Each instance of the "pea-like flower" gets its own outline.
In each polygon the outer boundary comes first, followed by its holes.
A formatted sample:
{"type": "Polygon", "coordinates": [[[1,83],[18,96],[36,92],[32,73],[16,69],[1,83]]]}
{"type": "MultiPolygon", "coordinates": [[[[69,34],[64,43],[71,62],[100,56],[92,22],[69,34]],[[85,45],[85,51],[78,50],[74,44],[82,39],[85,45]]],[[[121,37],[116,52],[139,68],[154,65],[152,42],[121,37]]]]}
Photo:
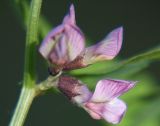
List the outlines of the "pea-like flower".
{"type": "Polygon", "coordinates": [[[118,99],[118,97],[132,88],[133,88],[136,82],[131,81],[119,80],[115,80],[111,79],[101,80],[97,83],[94,93],[90,92],[86,85],[79,81],[74,78],[70,77],[66,77],[62,76],[63,77],[60,77],[59,83],[58,85],[60,90],[73,102],[77,104],[81,107],[85,109],[91,116],[92,118],[97,119],[103,119],[110,123],[116,124],[120,122],[126,111],[127,106],[126,105],[122,100],[118,99]]]}
{"type": "Polygon", "coordinates": [[[71,4],[69,13],[64,17],[62,24],[61,24],[55,28],[46,36],[41,45],[39,50],[42,56],[48,61],[49,61],[51,72],[57,73],[62,70],[69,70],[76,69],[88,66],[89,64],[93,64],[95,62],[105,60],[110,60],[114,58],[119,52],[122,44],[122,38],[123,28],[121,27],[114,30],[110,33],[101,41],[97,43],[97,44],[87,48],[85,48],[85,38],[82,32],[78,26],[76,25],[75,16],[74,6],[72,5],[71,4]]]}
{"type": "Polygon", "coordinates": [[[126,111],[127,106],[126,105],[122,100],[118,99],[118,95],[119,96],[126,92],[130,89],[134,87],[135,82],[126,81],[122,80],[118,80],[109,79],[105,80],[102,80],[98,82],[95,90],[93,94],[88,101],[87,101],[82,104],[83,108],[95,119],[104,119],[110,123],[116,124],[120,122],[126,111]]]}

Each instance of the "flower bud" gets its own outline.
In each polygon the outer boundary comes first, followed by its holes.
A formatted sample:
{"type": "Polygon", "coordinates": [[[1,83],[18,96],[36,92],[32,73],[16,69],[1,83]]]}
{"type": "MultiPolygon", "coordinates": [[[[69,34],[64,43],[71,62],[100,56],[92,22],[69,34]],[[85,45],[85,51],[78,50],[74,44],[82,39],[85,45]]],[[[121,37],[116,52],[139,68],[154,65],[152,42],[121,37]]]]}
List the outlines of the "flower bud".
{"type": "Polygon", "coordinates": [[[76,79],[72,77],[65,76],[61,76],[59,79],[58,86],[59,90],[66,96],[67,96],[68,99],[75,103],[80,104],[87,101],[90,97],[91,96],[91,92],[88,90],[87,86],[83,84],[83,83],[76,79]]]}

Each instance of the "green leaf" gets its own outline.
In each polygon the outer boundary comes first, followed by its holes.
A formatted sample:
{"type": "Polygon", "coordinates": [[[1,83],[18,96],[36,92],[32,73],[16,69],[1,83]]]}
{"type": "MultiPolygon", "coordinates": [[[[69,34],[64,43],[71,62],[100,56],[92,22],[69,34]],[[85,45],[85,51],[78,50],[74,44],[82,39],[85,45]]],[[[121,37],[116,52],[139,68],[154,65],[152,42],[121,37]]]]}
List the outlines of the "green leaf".
{"type": "Polygon", "coordinates": [[[87,67],[80,69],[73,70],[69,73],[71,74],[76,75],[83,75],[81,74],[86,75],[94,75],[105,74],[109,69],[117,64],[117,62],[116,62],[112,60],[113,61],[106,61],[100,62],[90,65],[87,67]]]}
{"type": "Polygon", "coordinates": [[[129,65],[134,63],[135,65],[135,63],[144,62],[150,62],[158,60],[160,60],[160,47],[157,47],[153,49],[144,53],[140,54],[130,58],[129,59],[122,62],[123,63],[119,63],[119,64],[114,70],[115,72],[118,68],[119,69],[125,66],[125,65],[129,65]]]}
{"type": "Polygon", "coordinates": [[[160,126],[156,124],[160,123],[159,122],[160,114],[160,107],[158,107],[160,104],[160,97],[156,98],[153,100],[150,99],[149,101],[151,102],[146,103],[146,105],[142,108],[144,109],[141,109],[139,113],[140,113],[138,117],[136,118],[135,119],[133,125],[133,126],[137,125],[135,126],[152,126],[150,125],[154,126],[160,126]],[[137,123],[138,121],[138,125],[137,123]],[[154,122],[154,125],[153,124],[154,122]]]}
{"type": "MultiPolygon", "coordinates": [[[[107,74],[104,73],[107,72],[103,70],[106,69],[111,66],[112,68],[111,64],[105,65],[104,63],[103,65],[99,64],[95,64],[95,67],[90,67],[83,69],[87,71],[84,73],[86,74],[81,74],[78,69],[78,73],[77,71],[73,71],[76,73],[73,74],[72,72],[71,75],[72,75],[83,81],[84,83],[89,84],[87,85],[91,88],[95,87],[95,85],[98,81],[102,79],[113,78],[124,79],[128,79],[140,71],[148,66],[148,62],[139,62],[139,63],[127,65],[124,67],[120,69],[119,69],[115,72],[111,72],[107,74]],[[97,67],[96,75],[95,73],[91,74],[89,73],[93,70],[96,70],[97,67]]],[[[114,64],[116,63],[113,62],[109,62],[114,64]]],[[[84,70],[82,69],[81,69],[82,72],[84,70]]]]}

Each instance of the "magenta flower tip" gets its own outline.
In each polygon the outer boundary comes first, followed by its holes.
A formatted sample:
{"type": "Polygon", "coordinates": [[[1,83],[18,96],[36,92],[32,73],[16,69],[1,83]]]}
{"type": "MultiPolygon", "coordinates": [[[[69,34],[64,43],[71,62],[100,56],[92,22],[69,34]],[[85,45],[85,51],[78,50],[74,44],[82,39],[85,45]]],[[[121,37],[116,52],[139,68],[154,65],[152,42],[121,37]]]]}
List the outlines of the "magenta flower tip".
{"type": "Polygon", "coordinates": [[[74,18],[75,16],[75,11],[74,4],[71,4],[70,7],[70,13],[74,18]]]}
{"type": "Polygon", "coordinates": [[[72,3],[70,6],[69,12],[65,17],[63,21],[64,24],[75,24],[75,12],[74,5],[72,3]]]}
{"type": "Polygon", "coordinates": [[[118,54],[122,46],[123,36],[123,27],[121,27],[123,26],[119,27],[112,31],[114,34],[114,31],[116,35],[117,34],[117,49],[116,54],[118,54]],[[117,32],[118,33],[116,33],[116,32],[117,32]]]}

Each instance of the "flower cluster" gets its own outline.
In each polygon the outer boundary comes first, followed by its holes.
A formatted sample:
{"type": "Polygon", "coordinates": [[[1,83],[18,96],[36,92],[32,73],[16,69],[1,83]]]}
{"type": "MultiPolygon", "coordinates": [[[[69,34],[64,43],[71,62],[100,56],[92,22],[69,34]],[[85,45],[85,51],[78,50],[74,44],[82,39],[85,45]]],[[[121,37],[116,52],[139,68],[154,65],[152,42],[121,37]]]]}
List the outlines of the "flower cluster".
{"type": "MultiPolygon", "coordinates": [[[[39,51],[44,58],[49,62],[49,67],[52,74],[56,74],[62,71],[70,70],[75,69],[86,67],[91,64],[100,61],[113,59],[119,52],[121,48],[123,35],[123,28],[121,27],[116,29],[111,32],[100,42],[90,47],[85,48],[85,38],[80,28],[76,25],[75,16],[74,6],[71,5],[69,13],[65,16],[62,23],[51,31],[46,37],[43,41],[40,47],[39,51]]],[[[126,92],[130,89],[134,87],[135,82],[129,81],[109,79],[101,80],[97,83],[94,93],[91,92],[87,87],[87,86],[80,81],[72,77],[62,75],[59,79],[58,86],[59,90],[63,93],[73,102],[77,104],[86,110],[90,114],[92,118],[97,119],[104,119],[111,123],[116,124],[120,122],[126,110],[126,104],[122,100],[118,99],[118,95],[119,96],[126,92]]]]}

